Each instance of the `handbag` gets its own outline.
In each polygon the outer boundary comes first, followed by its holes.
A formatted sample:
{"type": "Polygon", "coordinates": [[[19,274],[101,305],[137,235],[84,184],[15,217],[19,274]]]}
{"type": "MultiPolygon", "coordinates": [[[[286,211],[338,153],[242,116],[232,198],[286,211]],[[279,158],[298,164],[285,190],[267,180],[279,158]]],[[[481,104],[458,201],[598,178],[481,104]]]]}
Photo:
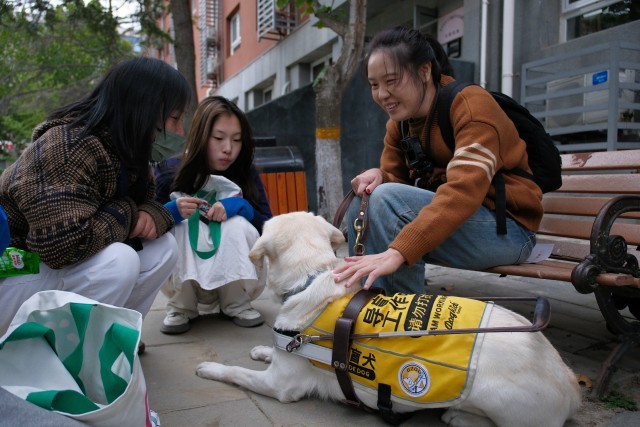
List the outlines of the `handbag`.
{"type": "Polygon", "coordinates": [[[143,426],[152,427],[157,425],[157,414],[149,410],[146,384],[137,352],[142,326],[142,315],[136,311],[104,304],[70,292],[51,290],[37,293],[23,303],[14,318],[8,331],[0,340],[0,386],[9,392],[38,406],[95,426],[143,426]]]}

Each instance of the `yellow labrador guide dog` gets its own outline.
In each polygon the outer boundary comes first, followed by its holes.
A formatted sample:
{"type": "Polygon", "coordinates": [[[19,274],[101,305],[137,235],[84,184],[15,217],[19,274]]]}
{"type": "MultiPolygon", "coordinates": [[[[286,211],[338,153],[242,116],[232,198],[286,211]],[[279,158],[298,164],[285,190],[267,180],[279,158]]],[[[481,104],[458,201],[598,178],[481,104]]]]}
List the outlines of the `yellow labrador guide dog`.
{"type": "MultiPolygon", "coordinates": [[[[374,379],[391,384],[393,412],[406,413],[429,407],[448,407],[441,420],[452,426],[562,426],[579,408],[581,396],[576,377],[542,333],[511,332],[498,333],[404,337],[410,344],[396,345],[395,350],[381,347],[383,341],[392,342],[398,338],[381,338],[376,341],[354,340],[349,357],[349,369],[357,397],[366,406],[377,409],[378,398],[374,379]],[[448,371],[453,374],[442,382],[439,371],[448,371]],[[436,350],[426,355],[421,352],[425,346],[436,350]],[[400,365],[385,366],[388,362],[400,365]]],[[[302,343],[298,349],[290,352],[284,348],[292,340],[284,331],[304,331],[318,336],[333,332],[331,324],[344,308],[348,299],[359,290],[334,281],[332,271],[340,262],[333,250],[345,242],[342,233],[319,216],[304,211],[275,216],[265,223],[263,232],[248,256],[260,268],[265,257],[268,261],[267,286],[284,302],[274,324],[274,347],[256,346],[251,351],[251,358],[271,363],[266,370],[258,371],[211,362],[201,363],[196,370],[200,377],[227,382],[276,399],[283,403],[297,401],[309,395],[325,400],[343,400],[344,396],[335,374],[326,364],[331,360],[331,341],[302,343]],[[334,316],[321,315],[327,308],[334,316]]],[[[398,295],[373,297],[358,316],[355,334],[374,323],[383,323],[393,330],[417,330],[416,322],[442,323],[460,321],[454,328],[526,326],[531,324],[527,319],[500,306],[455,297],[398,295]],[[397,329],[392,319],[394,312],[380,309],[406,306],[403,329],[397,329]]]]}

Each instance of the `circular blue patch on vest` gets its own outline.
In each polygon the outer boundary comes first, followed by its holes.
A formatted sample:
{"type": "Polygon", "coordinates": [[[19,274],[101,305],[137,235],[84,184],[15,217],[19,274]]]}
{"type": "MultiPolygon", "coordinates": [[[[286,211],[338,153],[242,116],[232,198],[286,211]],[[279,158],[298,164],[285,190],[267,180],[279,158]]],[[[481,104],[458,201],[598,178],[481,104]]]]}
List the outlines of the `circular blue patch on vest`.
{"type": "Polygon", "coordinates": [[[401,366],[398,372],[398,380],[403,391],[410,396],[417,397],[424,395],[430,389],[430,377],[426,368],[417,362],[412,361],[406,363],[401,366]]]}

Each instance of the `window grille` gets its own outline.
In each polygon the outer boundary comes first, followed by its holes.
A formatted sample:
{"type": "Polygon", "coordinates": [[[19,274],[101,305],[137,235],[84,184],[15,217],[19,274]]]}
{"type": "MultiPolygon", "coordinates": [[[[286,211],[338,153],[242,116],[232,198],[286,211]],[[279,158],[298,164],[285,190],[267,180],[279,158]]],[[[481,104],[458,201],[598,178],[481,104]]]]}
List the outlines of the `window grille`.
{"type": "Polygon", "coordinates": [[[257,5],[257,23],[258,39],[279,40],[287,35],[296,28],[298,21],[298,15],[297,10],[291,2],[284,9],[277,9],[276,0],[258,0],[257,5]]]}

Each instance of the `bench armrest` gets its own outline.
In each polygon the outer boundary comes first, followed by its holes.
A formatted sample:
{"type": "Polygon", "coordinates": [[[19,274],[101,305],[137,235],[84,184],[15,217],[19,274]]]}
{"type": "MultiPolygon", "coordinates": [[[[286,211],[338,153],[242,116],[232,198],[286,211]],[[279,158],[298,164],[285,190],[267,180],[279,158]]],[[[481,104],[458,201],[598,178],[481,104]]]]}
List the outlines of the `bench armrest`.
{"type": "Polygon", "coordinates": [[[621,273],[630,275],[636,278],[640,277],[640,270],[637,257],[628,253],[627,242],[623,236],[611,234],[612,227],[620,215],[629,212],[640,212],[640,196],[630,195],[624,195],[613,198],[602,207],[593,224],[591,235],[590,250],[591,254],[576,266],[572,272],[571,282],[579,293],[592,293],[598,285],[597,276],[602,273],[621,273]]]}

